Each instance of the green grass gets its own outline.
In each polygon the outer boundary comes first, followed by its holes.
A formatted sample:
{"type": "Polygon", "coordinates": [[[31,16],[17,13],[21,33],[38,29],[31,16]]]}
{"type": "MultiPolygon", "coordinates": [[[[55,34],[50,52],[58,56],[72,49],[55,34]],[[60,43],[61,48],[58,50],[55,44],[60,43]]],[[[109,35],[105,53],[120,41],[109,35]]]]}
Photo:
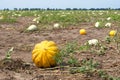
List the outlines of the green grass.
{"type": "Polygon", "coordinates": [[[77,64],[77,59],[76,61],[75,57],[72,56],[76,53],[75,52],[78,48],[78,46],[76,42],[74,40],[73,42],[69,42],[64,45],[60,50],[60,51],[56,57],[55,58],[57,61],[58,65],[61,65],[61,67],[64,62],[66,62],[64,63],[74,66],[72,65],[77,65],[76,62],[77,64]],[[68,61],[67,62],[63,59],[68,58],[68,61]]]}
{"type": "Polygon", "coordinates": [[[96,71],[97,67],[98,65],[99,67],[99,63],[94,61],[91,59],[89,60],[85,59],[81,62],[81,66],[79,67],[72,68],[70,69],[70,73],[73,73],[71,74],[76,73],[82,73],[88,75],[89,74],[90,75],[94,73],[96,71]]]}
{"type": "Polygon", "coordinates": [[[99,62],[91,58],[87,59],[89,58],[85,58],[80,61],[75,57],[76,53],[80,53],[82,51],[88,51],[94,54],[97,54],[98,56],[100,55],[104,55],[106,53],[107,47],[105,44],[105,43],[107,44],[106,42],[102,42],[97,45],[92,46],[87,44],[86,45],[82,45],[78,44],[77,43],[76,41],[72,41],[67,43],[60,49],[59,56],[57,56],[58,65],[62,67],[60,68],[64,68],[65,65],[63,64],[65,63],[69,66],[69,70],[71,74],[74,74],[79,73],[83,74],[87,77],[90,77],[95,75],[102,79],[103,80],[120,80],[120,77],[114,77],[110,75],[99,66],[103,65],[99,62]],[[92,51],[93,50],[95,51],[92,51]]]}
{"type": "Polygon", "coordinates": [[[67,27],[71,25],[76,26],[82,24],[80,23],[85,23],[85,22],[94,24],[95,23],[98,21],[102,22],[101,23],[101,27],[106,27],[104,26],[105,24],[105,23],[109,22],[113,23],[114,22],[118,24],[120,20],[119,17],[120,17],[119,13],[120,15],[120,11],[116,10],[110,10],[112,11],[107,10],[103,11],[105,10],[97,11],[98,10],[94,11],[89,11],[91,10],[86,11],[82,10],[81,12],[81,10],[73,11],[72,10],[70,11],[64,10],[50,11],[51,10],[47,11],[43,10],[39,11],[12,11],[14,10],[8,11],[2,11],[1,9],[0,14],[0,16],[4,16],[5,18],[6,19],[0,22],[12,22],[16,23],[15,22],[18,17],[27,17],[27,16],[29,17],[38,18],[39,23],[37,24],[42,25],[40,24],[47,25],[52,25],[54,23],[59,23],[63,26],[61,27],[67,27]],[[105,20],[109,17],[111,17],[111,20],[109,21],[105,20]]]}
{"type": "Polygon", "coordinates": [[[3,18],[5,19],[1,19],[0,22],[1,23],[16,23],[17,22],[15,18],[3,18]]]}

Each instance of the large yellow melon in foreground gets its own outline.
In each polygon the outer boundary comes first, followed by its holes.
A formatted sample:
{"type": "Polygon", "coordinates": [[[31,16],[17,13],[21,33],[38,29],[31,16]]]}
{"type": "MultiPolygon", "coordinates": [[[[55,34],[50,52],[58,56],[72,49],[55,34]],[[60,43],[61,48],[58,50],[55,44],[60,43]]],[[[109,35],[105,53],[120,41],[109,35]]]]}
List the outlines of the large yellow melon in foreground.
{"type": "Polygon", "coordinates": [[[55,57],[58,52],[58,48],[55,42],[51,41],[50,41],[44,40],[46,41],[42,41],[41,43],[36,44],[32,52],[32,59],[35,64],[37,67],[46,68],[52,67],[56,65],[56,62],[55,57]]]}

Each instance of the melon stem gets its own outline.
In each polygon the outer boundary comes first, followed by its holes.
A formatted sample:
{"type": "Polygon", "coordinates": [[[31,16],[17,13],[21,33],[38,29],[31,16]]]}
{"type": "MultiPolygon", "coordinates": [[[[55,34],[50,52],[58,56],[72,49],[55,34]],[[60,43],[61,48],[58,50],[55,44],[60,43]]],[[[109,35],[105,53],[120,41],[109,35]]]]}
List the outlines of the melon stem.
{"type": "Polygon", "coordinates": [[[13,47],[10,49],[9,50],[6,54],[5,60],[6,59],[11,59],[11,55],[13,51],[14,47],[13,47]]]}

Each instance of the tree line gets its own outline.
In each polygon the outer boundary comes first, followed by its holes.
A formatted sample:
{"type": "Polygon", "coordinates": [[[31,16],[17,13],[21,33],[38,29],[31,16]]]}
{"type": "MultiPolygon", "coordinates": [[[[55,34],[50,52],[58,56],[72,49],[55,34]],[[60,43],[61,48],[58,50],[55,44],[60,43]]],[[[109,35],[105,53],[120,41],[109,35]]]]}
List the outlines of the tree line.
{"type": "MultiPolygon", "coordinates": [[[[41,8],[15,8],[12,10],[19,11],[26,11],[39,10],[120,10],[120,8],[114,8],[116,9],[110,8],[89,8],[91,9],[83,8],[68,8],[64,9],[56,8],[45,8],[47,9],[41,8]]],[[[7,8],[2,9],[5,10],[9,11],[11,9],[7,8]]]]}

